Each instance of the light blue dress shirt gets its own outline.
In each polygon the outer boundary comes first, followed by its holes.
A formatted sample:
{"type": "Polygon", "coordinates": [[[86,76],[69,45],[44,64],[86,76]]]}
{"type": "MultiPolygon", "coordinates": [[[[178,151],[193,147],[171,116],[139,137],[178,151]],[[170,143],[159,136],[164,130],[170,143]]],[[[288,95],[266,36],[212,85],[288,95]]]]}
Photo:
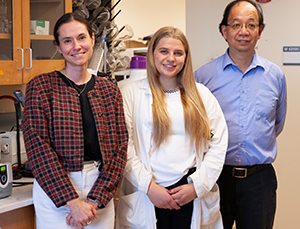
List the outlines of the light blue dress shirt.
{"type": "Polygon", "coordinates": [[[286,90],[286,82],[284,73],[277,65],[259,56],[255,53],[251,64],[244,74],[240,69],[230,58],[227,51],[225,54],[207,63],[194,72],[194,76],[196,81],[203,84],[210,89],[219,102],[222,109],[228,126],[229,138],[228,146],[225,164],[236,166],[240,162],[242,166],[249,166],[257,164],[273,163],[277,154],[277,146],[276,137],[282,132],[285,120],[287,107],[286,90]]]}

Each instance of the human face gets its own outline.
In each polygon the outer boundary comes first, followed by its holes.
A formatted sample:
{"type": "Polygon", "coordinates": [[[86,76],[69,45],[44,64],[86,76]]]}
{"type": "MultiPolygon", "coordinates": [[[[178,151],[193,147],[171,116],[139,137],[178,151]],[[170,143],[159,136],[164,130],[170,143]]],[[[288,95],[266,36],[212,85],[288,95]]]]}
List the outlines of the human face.
{"type": "Polygon", "coordinates": [[[233,6],[230,12],[228,19],[228,24],[235,23],[243,24],[243,27],[237,31],[234,30],[229,26],[222,25],[222,32],[224,37],[227,41],[229,46],[229,54],[231,54],[231,57],[243,53],[245,53],[249,55],[253,55],[255,46],[259,38],[260,39],[263,26],[258,26],[252,31],[245,27],[246,24],[251,23],[255,24],[259,24],[259,19],[258,14],[256,9],[253,5],[248,2],[243,1],[233,6]]]}
{"type": "Polygon", "coordinates": [[[87,66],[88,62],[92,55],[93,51],[94,39],[94,34],[91,38],[85,25],[77,21],[71,21],[61,26],[58,31],[59,33],[59,40],[60,44],[56,46],[57,50],[62,54],[66,61],[66,67],[77,66],[87,66]]]}
{"type": "Polygon", "coordinates": [[[155,66],[160,75],[160,81],[169,80],[169,79],[176,80],[178,74],[182,69],[184,65],[186,57],[185,49],[183,43],[178,39],[173,38],[169,37],[163,37],[165,38],[161,38],[156,47],[154,51],[154,60],[155,66]]]}

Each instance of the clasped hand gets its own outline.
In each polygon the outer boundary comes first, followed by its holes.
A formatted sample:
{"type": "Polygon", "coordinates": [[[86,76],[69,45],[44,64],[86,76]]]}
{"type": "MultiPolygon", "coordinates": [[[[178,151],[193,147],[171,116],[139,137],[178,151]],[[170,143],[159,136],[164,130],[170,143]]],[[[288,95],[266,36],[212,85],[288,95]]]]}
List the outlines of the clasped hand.
{"type": "Polygon", "coordinates": [[[81,228],[88,225],[89,224],[95,219],[93,218],[98,218],[97,213],[97,204],[89,201],[86,202],[82,201],[78,198],[70,201],[68,201],[67,205],[68,205],[70,209],[70,213],[66,216],[66,221],[68,225],[76,227],[81,228]]]}
{"type": "Polygon", "coordinates": [[[188,203],[197,197],[193,184],[187,184],[180,186],[177,187],[173,189],[169,190],[157,184],[153,181],[151,181],[149,187],[148,192],[147,194],[150,200],[156,207],[166,209],[170,209],[170,210],[174,209],[179,210],[181,205],[182,206],[188,203]]]}

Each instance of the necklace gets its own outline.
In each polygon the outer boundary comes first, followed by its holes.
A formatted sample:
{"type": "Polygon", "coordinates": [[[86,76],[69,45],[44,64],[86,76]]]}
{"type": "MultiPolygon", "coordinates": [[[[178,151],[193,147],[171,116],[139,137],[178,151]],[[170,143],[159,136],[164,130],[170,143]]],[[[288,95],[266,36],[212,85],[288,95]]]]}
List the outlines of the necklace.
{"type": "Polygon", "coordinates": [[[74,86],[75,83],[74,83],[70,80],[69,79],[67,76],[65,68],[64,70],[63,68],[60,72],[65,75],[65,77],[69,83],[72,88],[77,91],[78,91],[78,92],[77,96],[80,97],[80,96],[85,90],[87,86],[88,82],[84,84],[84,87],[80,92],[78,88],[77,90],[74,86]]]}
{"type": "Polygon", "coordinates": [[[176,89],[170,90],[164,90],[163,89],[164,93],[169,94],[175,93],[180,90],[177,88],[176,89]]]}
{"type": "MultiPolygon", "coordinates": [[[[80,97],[80,96],[85,90],[87,86],[88,82],[86,84],[85,82],[84,88],[80,91],[78,92],[77,96],[80,97]]],[[[73,85],[73,84],[68,78],[67,76],[66,78],[71,86],[71,87],[77,91],[78,91],[73,85]]]]}

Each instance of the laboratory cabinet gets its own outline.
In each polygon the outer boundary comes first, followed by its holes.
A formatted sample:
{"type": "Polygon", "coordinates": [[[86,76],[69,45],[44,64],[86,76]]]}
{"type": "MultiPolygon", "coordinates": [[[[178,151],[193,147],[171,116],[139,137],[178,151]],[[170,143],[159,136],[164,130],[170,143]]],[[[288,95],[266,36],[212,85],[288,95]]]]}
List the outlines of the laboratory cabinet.
{"type": "MultiPolygon", "coordinates": [[[[7,197],[0,199],[0,229],[35,229],[35,215],[32,197],[32,190],[33,184],[28,184],[26,185],[17,185],[13,187],[11,195],[7,197]]],[[[16,181],[20,182],[26,183],[33,182],[33,178],[23,178],[16,181]]]]}
{"type": "Polygon", "coordinates": [[[0,0],[0,85],[26,84],[30,79],[39,74],[63,68],[65,63],[62,57],[56,52],[56,48],[53,44],[53,30],[55,23],[60,16],[66,12],[72,12],[72,0],[0,0]],[[41,29],[31,30],[30,24],[38,21],[41,29]],[[3,2],[5,2],[5,16],[3,12],[3,2]]]}
{"type": "Polygon", "coordinates": [[[3,229],[35,229],[35,216],[33,204],[28,206],[24,207],[0,214],[0,220],[1,224],[0,228],[3,229]]]}

